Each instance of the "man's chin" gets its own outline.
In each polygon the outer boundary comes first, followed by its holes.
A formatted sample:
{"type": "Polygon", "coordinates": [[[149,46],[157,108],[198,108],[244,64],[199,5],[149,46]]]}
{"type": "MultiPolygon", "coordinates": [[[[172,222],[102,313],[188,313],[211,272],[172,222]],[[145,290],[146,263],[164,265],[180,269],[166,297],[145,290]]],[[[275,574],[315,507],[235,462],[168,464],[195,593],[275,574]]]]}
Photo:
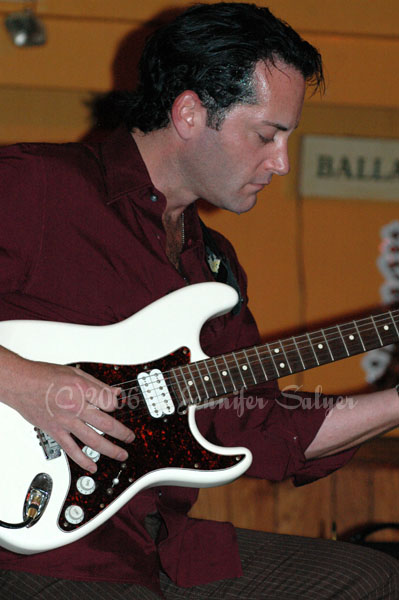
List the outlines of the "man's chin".
{"type": "Polygon", "coordinates": [[[241,199],[236,203],[230,203],[224,206],[225,209],[240,215],[249,211],[256,205],[257,199],[257,194],[250,196],[248,196],[245,200],[241,199]]]}

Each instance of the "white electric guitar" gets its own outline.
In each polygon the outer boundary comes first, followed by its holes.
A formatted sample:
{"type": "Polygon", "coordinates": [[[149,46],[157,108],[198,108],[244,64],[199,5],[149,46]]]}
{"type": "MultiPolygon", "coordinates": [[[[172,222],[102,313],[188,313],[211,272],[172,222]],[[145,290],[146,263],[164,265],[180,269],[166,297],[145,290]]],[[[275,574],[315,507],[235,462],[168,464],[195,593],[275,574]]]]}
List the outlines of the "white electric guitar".
{"type": "Polygon", "coordinates": [[[195,423],[195,410],[236,391],[396,342],[399,338],[399,310],[211,358],[206,357],[199,344],[199,333],[205,321],[230,310],[237,303],[237,294],[229,285],[210,282],[189,286],[174,292],[120,323],[98,327],[39,321],[6,321],[0,323],[0,344],[29,359],[77,366],[109,384],[123,387],[122,406],[112,414],[133,430],[137,436],[132,444],[117,443],[128,450],[129,457],[123,464],[100,455],[88,446],[82,450],[96,462],[99,470],[93,475],[84,471],[68,458],[55,441],[43,431],[36,429],[14,410],[0,403],[0,471],[1,475],[0,522],[22,525],[28,517],[32,505],[36,506],[34,518],[16,530],[0,526],[0,546],[22,554],[38,553],[68,544],[88,534],[107,520],[137,493],[146,488],[163,485],[209,487],[231,482],[247,470],[253,460],[250,451],[242,447],[222,448],[214,445],[202,437],[195,423]]]}

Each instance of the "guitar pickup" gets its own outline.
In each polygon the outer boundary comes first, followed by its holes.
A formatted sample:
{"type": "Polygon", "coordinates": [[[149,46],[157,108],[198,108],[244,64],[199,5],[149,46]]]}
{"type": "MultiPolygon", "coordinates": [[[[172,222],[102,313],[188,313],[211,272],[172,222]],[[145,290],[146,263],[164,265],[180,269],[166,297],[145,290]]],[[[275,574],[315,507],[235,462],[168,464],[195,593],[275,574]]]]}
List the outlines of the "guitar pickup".
{"type": "Polygon", "coordinates": [[[175,411],[175,407],[163,375],[159,369],[154,369],[149,372],[143,372],[139,374],[137,380],[151,416],[155,418],[160,418],[163,416],[172,415],[175,411]]]}

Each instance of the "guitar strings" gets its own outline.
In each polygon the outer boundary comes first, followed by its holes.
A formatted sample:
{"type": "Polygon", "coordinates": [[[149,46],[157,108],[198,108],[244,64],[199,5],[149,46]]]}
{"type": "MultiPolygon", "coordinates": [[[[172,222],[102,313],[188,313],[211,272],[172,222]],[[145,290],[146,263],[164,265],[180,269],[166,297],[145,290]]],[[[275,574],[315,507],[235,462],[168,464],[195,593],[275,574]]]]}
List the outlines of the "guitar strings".
{"type": "MultiPolygon", "coordinates": [[[[199,371],[199,365],[224,360],[225,366],[229,366],[228,361],[241,354],[249,358],[255,357],[256,359],[271,360],[277,359],[277,354],[273,354],[271,350],[277,348],[283,352],[278,353],[282,358],[284,354],[297,355],[299,350],[304,349],[308,352],[308,356],[317,356],[316,350],[314,344],[322,342],[326,346],[328,352],[328,345],[338,341],[345,349],[345,345],[340,334],[333,337],[327,333],[330,330],[336,329],[336,326],[315,332],[300,335],[294,338],[289,338],[272,342],[222,355],[208,358],[194,363],[183,364],[168,371],[163,374],[165,379],[165,374],[178,368],[191,370],[194,365],[199,371]],[[317,341],[310,338],[318,334],[321,338],[317,341]],[[304,344],[300,343],[300,338],[305,338],[304,344]],[[323,330],[326,335],[324,339],[323,330]],[[290,341],[295,340],[296,344],[290,341]]],[[[370,332],[375,333],[375,326],[361,329],[363,334],[370,332]]],[[[207,369],[205,370],[211,374],[217,373],[219,369],[216,364],[216,370],[207,369]]],[[[132,383],[136,380],[127,380],[114,386],[132,383]]],[[[348,354],[345,352],[342,356],[331,360],[338,360],[348,354]]],[[[239,368],[239,364],[233,365],[232,368],[239,368]]],[[[184,382],[184,376],[178,380],[184,382]]],[[[365,351],[362,346],[360,353],[365,351]]],[[[378,318],[374,316],[374,321],[378,318]]],[[[348,327],[352,324],[346,324],[348,327]]],[[[200,377],[203,377],[200,372],[200,377]]]]}
{"type": "MultiPolygon", "coordinates": [[[[225,355],[210,358],[194,363],[187,363],[171,369],[162,374],[165,382],[171,386],[182,395],[181,387],[188,392],[189,404],[196,404],[201,400],[206,401],[216,396],[235,393],[236,386],[231,375],[238,371],[244,387],[248,387],[257,384],[256,375],[261,376],[263,381],[276,379],[279,375],[274,359],[278,355],[273,356],[270,346],[279,347],[284,351],[279,356],[280,361],[284,355],[289,364],[288,356],[298,355],[298,351],[302,348],[308,352],[308,356],[313,356],[313,362],[317,355],[312,343],[309,351],[309,338],[322,335],[328,350],[328,345],[338,341],[345,347],[341,334],[332,337],[328,332],[350,327],[352,332],[355,322],[329,327],[323,330],[301,335],[297,337],[261,345],[257,347],[245,349],[225,355]],[[244,376],[240,369],[240,365],[235,358],[241,353],[247,358],[255,357],[259,365],[255,364],[244,376]],[[222,390],[217,389],[218,383],[210,381],[215,394],[210,394],[204,382],[204,378],[208,373],[211,377],[217,374],[222,384],[222,390]],[[222,380],[220,376],[220,369],[216,363],[222,359],[224,363],[228,374],[233,386],[231,390],[226,380],[222,380]],[[262,366],[262,361],[267,362],[274,367],[277,376],[268,377],[262,366]],[[194,382],[190,389],[187,385],[187,381],[183,372],[180,377],[176,371],[184,369],[188,371],[190,381],[194,382]],[[251,375],[253,382],[248,384],[245,380],[246,375],[251,375]],[[202,374],[200,369],[201,365],[206,365],[206,375],[202,374]],[[206,398],[204,399],[196,383],[203,388],[206,398]],[[198,370],[198,376],[191,373],[193,366],[198,370]],[[206,363],[214,363],[214,368],[208,368],[206,363]],[[300,338],[306,338],[305,344],[301,344],[300,338]],[[180,390],[176,390],[175,382],[180,390]],[[228,363],[233,360],[233,365],[228,363]],[[296,344],[291,343],[295,339],[296,344]]],[[[370,332],[376,333],[375,324],[380,324],[387,321],[394,324],[395,331],[397,329],[393,316],[399,315],[399,310],[365,318],[356,322],[364,335],[370,332]],[[367,328],[362,327],[361,322],[367,322],[367,328]]],[[[137,384],[129,388],[124,386],[135,383],[134,379],[113,385],[116,387],[122,387],[124,392],[139,391],[137,384]]],[[[341,357],[331,359],[328,363],[345,357],[345,352],[341,357]]],[[[151,383],[156,381],[149,376],[151,383]]],[[[307,358],[302,355],[303,363],[307,358]]],[[[294,372],[301,371],[296,367],[294,372]]],[[[143,403],[144,411],[148,410],[143,403]]],[[[157,395],[156,389],[152,392],[157,395]]]]}
{"type": "MultiPolygon", "coordinates": [[[[300,343],[299,338],[307,338],[307,334],[296,337],[297,345],[290,343],[292,337],[288,339],[261,345],[253,348],[243,349],[229,354],[213,357],[194,363],[189,363],[181,365],[177,368],[191,370],[193,366],[197,366],[200,376],[203,377],[199,370],[199,365],[211,362],[216,362],[221,359],[223,359],[226,367],[232,367],[227,362],[242,353],[249,358],[251,354],[256,358],[272,360],[277,357],[277,354],[273,355],[271,351],[271,346],[278,347],[287,353],[297,355],[299,350],[304,349],[308,351],[310,356],[315,357],[314,351],[314,347],[309,351],[309,340],[306,340],[304,344],[300,343]]],[[[328,350],[328,343],[332,344],[337,341],[344,345],[341,335],[333,337],[329,336],[325,341],[323,335],[319,341],[323,340],[326,344],[328,350]]],[[[362,334],[372,331],[375,333],[375,327],[369,327],[365,330],[363,327],[362,334]]],[[[216,364],[216,368],[214,372],[212,368],[206,370],[211,374],[217,373],[219,369],[216,364]]],[[[309,338],[317,334],[321,336],[321,331],[309,333],[309,338]]],[[[324,329],[324,333],[328,334],[328,330],[333,330],[337,326],[324,329]]],[[[128,380],[118,385],[133,383],[135,380],[128,380]]],[[[233,365],[233,368],[239,368],[239,364],[233,365]]],[[[184,383],[184,376],[178,380],[184,383]]],[[[163,375],[165,376],[170,371],[166,371],[163,375]]],[[[280,356],[284,356],[284,352],[280,356]]],[[[345,354],[342,355],[342,359],[345,355],[345,354]]]]}

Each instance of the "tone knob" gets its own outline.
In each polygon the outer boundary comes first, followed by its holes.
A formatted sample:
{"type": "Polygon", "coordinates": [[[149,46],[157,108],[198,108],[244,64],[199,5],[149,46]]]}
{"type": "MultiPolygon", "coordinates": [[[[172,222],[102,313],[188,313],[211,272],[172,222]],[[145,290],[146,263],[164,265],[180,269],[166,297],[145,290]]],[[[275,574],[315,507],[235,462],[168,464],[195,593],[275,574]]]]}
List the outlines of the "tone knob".
{"type": "Polygon", "coordinates": [[[76,486],[78,490],[81,494],[88,495],[94,492],[96,485],[94,479],[88,476],[83,476],[78,479],[78,481],[77,479],[76,486]]]}
{"type": "Polygon", "coordinates": [[[70,505],[65,511],[65,518],[68,523],[73,524],[78,524],[83,521],[84,516],[84,512],[82,508],[80,506],[76,505],[70,505]]]}
{"type": "Polygon", "coordinates": [[[82,452],[88,456],[92,461],[97,462],[101,456],[99,452],[94,450],[88,446],[84,446],[82,449],[82,452]]]}

